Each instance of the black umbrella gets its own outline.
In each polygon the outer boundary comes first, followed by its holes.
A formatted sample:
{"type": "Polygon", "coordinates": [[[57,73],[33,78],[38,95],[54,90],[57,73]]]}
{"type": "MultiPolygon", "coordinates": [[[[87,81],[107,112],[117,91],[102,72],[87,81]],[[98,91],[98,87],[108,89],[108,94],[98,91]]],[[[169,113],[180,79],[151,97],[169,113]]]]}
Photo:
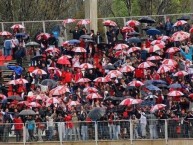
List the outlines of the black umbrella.
{"type": "Polygon", "coordinates": [[[132,32],[127,35],[129,36],[134,36],[135,37],[141,35],[137,32],[132,32]]]}
{"type": "Polygon", "coordinates": [[[27,109],[23,110],[18,114],[20,115],[24,115],[22,116],[29,115],[36,115],[36,114],[33,110],[27,109]]]}
{"type": "Polygon", "coordinates": [[[105,66],[104,65],[104,69],[111,70],[115,70],[116,69],[114,65],[110,64],[109,64],[105,66]]]}
{"type": "Polygon", "coordinates": [[[132,37],[128,39],[127,42],[131,44],[132,43],[141,43],[141,39],[137,37],[132,37]]]}
{"type": "Polygon", "coordinates": [[[92,36],[88,35],[81,35],[80,38],[85,39],[92,39],[92,36]]]}
{"type": "Polygon", "coordinates": [[[44,58],[44,56],[40,55],[36,56],[35,56],[31,59],[34,60],[38,60],[44,58]]]}
{"type": "Polygon", "coordinates": [[[57,85],[57,84],[54,80],[50,79],[46,79],[42,81],[41,84],[41,85],[46,86],[47,86],[52,89],[56,87],[57,85]]]}
{"type": "Polygon", "coordinates": [[[88,116],[90,119],[94,121],[98,120],[105,115],[106,111],[106,109],[105,108],[95,107],[97,108],[93,108],[89,113],[88,116]]]}
{"type": "Polygon", "coordinates": [[[88,43],[95,43],[95,41],[88,39],[90,40],[86,39],[85,42],[88,43]]]}
{"type": "Polygon", "coordinates": [[[152,18],[148,16],[144,17],[143,17],[138,20],[139,22],[144,23],[155,23],[156,21],[152,18]]]}
{"type": "Polygon", "coordinates": [[[22,101],[24,99],[19,96],[11,96],[6,99],[8,100],[13,100],[22,101]]]}
{"type": "Polygon", "coordinates": [[[178,20],[183,20],[187,21],[190,20],[190,17],[186,15],[183,15],[183,16],[177,19],[178,20]]]}
{"type": "Polygon", "coordinates": [[[117,97],[113,96],[109,96],[105,98],[104,101],[110,100],[113,101],[121,101],[125,99],[127,97],[117,97]]]}
{"type": "Polygon", "coordinates": [[[28,46],[40,46],[40,44],[36,42],[32,41],[33,42],[29,42],[25,45],[28,46]]]}

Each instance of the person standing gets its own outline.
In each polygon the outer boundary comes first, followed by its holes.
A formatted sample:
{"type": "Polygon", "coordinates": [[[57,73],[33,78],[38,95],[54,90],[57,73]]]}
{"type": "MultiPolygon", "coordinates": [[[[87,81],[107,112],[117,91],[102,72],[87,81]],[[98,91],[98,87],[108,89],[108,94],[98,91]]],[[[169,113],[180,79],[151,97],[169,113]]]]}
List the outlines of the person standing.
{"type": "Polygon", "coordinates": [[[172,29],[172,25],[173,25],[168,17],[166,20],[165,27],[166,35],[169,36],[170,36],[172,29]]]}
{"type": "Polygon", "coordinates": [[[21,140],[22,136],[23,122],[21,118],[21,116],[20,118],[17,114],[13,120],[15,129],[16,138],[16,142],[22,141],[21,140]]]}
{"type": "Polygon", "coordinates": [[[29,116],[28,120],[26,122],[27,127],[29,135],[29,141],[37,140],[36,139],[34,135],[35,125],[36,127],[34,119],[32,119],[32,116],[29,116]]]}
{"type": "Polygon", "coordinates": [[[12,45],[11,41],[10,36],[7,36],[7,37],[4,42],[4,56],[8,56],[11,55],[11,51],[12,45]]]}
{"type": "Polygon", "coordinates": [[[80,31],[76,25],[75,30],[70,30],[70,34],[71,32],[73,36],[73,39],[75,39],[79,40],[80,35],[81,35],[80,31]]]}
{"type": "Polygon", "coordinates": [[[11,123],[10,125],[9,120],[6,120],[4,124],[3,131],[3,140],[4,142],[8,142],[9,137],[9,133],[11,130],[11,123]]]}

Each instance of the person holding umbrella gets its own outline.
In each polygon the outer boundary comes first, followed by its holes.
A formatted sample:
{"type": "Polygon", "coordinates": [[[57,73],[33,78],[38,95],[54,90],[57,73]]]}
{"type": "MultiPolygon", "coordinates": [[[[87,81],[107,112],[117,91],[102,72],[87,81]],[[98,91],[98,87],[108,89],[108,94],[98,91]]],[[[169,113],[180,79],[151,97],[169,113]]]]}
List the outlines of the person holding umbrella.
{"type": "Polygon", "coordinates": [[[26,120],[26,125],[28,130],[29,136],[29,141],[37,140],[36,139],[34,135],[35,126],[36,126],[34,119],[33,120],[32,116],[29,116],[27,122],[26,120]]]}
{"type": "Polygon", "coordinates": [[[23,122],[20,116],[18,115],[16,115],[13,120],[14,126],[15,127],[16,141],[17,142],[21,141],[22,135],[23,126],[23,122]]]}

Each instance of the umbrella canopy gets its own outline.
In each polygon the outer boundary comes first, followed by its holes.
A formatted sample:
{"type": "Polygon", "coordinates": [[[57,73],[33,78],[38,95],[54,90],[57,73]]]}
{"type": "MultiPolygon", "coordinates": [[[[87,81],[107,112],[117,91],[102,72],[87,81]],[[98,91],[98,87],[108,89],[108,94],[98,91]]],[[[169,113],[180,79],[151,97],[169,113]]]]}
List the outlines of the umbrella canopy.
{"type": "Polygon", "coordinates": [[[12,34],[10,32],[6,31],[2,31],[1,33],[0,31],[0,36],[11,36],[12,34]]]}
{"type": "Polygon", "coordinates": [[[127,42],[131,44],[132,43],[141,43],[141,39],[137,37],[132,37],[128,39],[127,42]]]}
{"type": "Polygon", "coordinates": [[[103,23],[104,26],[117,26],[117,25],[114,21],[110,20],[105,20],[103,23]]]}
{"type": "Polygon", "coordinates": [[[80,38],[85,39],[92,39],[92,36],[88,35],[81,35],[80,38]]]}
{"type": "Polygon", "coordinates": [[[99,91],[96,89],[97,88],[92,87],[87,87],[83,89],[83,92],[90,93],[95,93],[99,91]]]}
{"type": "Polygon", "coordinates": [[[154,60],[152,61],[157,60],[161,60],[163,58],[159,56],[151,56],[147,58],[147,61],[151,61],[154,60]]]}
{"type": "Polygon", "coordinates": [[[46,101],[47,103],[52,104],[59,104],[60,102],[57,98],[53,97],[54,98],[48,98],[46,101]]]}
{"type": "Polygon", "coordinates": [[[123,100],[120,104],[121,105],[130,106],[131,105],[138,104],[142,103],[142,100],[141,99],[137,99],[127,98],[123,100]]]}
{"type": "Polygon", "coordinates": [[[36,115],[36,114],[33,110],[27,109],[23,110],[18,114],[21,115],[25,116],[30,115],[36,115]]]}
{"type": "Polygon", "coordinates": [[[131,27],[126,26],[122,28],[121,31],[124,32],[133,32],[135,30],[131,27]]]}
{"type": "Polygon", "coordinates": [[[182,31],[177,31],[179,32],[176,32],[172,35],[171,40],[176,41],[183,41],[189,38],[190,36],[190,34],[186,32],[182,31]]]}
{"type": "Polygon", "coordinates": [[[158,104],[154,105],[151,109],[150,112],[152,112],[152,113],[158,110],[165,108],[167,106],[164,104],[158,104]]]}
{"type": "Polygon", "coordinates": [[[103,77],[99,77],[93,80],[95,82],[102,83],[100,82],[105,83],[110,81],[106,78],[104,77],[103,77]]]}
{"type": "Polygon", "coordinates": [[[172,97],[179,96],[183,96],[184,94],[180,91],[175,90],[170,92],[166,95],[170,96],[174,96],[172,97]]]}
{"type": "Polygon", "coordinates": [[[127,52],[128,54],[136,51],[140,51],[142,49],[139,47],[133,47],[129,48],[129,50],[127,52]]]}
{"type": "Polygon", "coordinates": [[[75,45],[80,43],[80,41],[76,39],[70,39],[72,40],[68,40],[67,43],[71,45],[75,45]]]}
{"type": "Polygon", "coordinates": [[[180,50],[180,48],[175,47],[171,47],[167,49],[166,52],[167,53],[171,54],[174,53],[181,51],[180,50]]]}
{"type": "Polygon", "coordinates": [[[165,42],[161,40],[155,40],[151,42],[151,45],[162,44],[160,45],[165,45],[165,42]]]}
{"type": "Polygon", "coordinates": [[[17,84],[25,84],[29,82],[25,79],[21,78],[17,79],[16,78],[17,84]]]}
{"type": "Polygon", "coordinates": [[[62,22],[65,24],[72,23],[76,21],[76,19],[69,18],[67,19],[66,19],[62,22]]]}
{"type": "Polygon", "coordinates": [[[46,75],[47,74],[44,70],[40,69],[35,69],[32,73],[36,75],[46,75]]]}
{"type": "Polygon", "coordinates": [[[170,85],[167,87],[177,89],[178,88],[182,88],[181,84],[175,83],[170,85]]]}
{"type": "Polygon", "coordinates": [[[151,85],[146,86],[147,89],[151,91],[160,91],[160,90],[157,86],[151,85]]]}
{"type": "Polygon", "coordinates": [[[133,31],[135,32],[131,32],[127,35],[129,36],[134,37],[140,36],[140,33],[133,31]]]}
{"type": "Polygon", "coordinates": [[[160,30],[159,30],[155,28],[151,28],[146,31],[147,35],[154,35],[152,36],[156,35],[160,35],[161,34],[160,30]]]}
{"type": "Polygon", "coordinates": [[[136,20],[130,20],[126,22],[126,25],[132,27],[134,27],[140,25],[140,22],[136,20]]]}
{"type": "Polygon", "coordinates": [[[32,41],[30,42],[29,42],[24,46],[40,46],[40,44],[36,42],[32,41]]]}
{"type": "Polygon", "coordinates": [[[154,95],[150,94],[152,95],[147,95],[149,96],[145,97],[145,99],[152,98],[158,98],[158,96],[154,95]]]}
{"type": "Polygon", "coordinates": [[[112,49],[118,50],[122,50],[128,48],[129,46],[125,44],[118,44],[112,49]]]}
{"type": "Polygon", "coordinates": [[[133,80],[135,81],[131,81],[128,85],[129,86],[139,87],[144,85],[141,81],[133,80]]]}
{"type": "Polygon", "coordinates": [[[93,108],[88,114],[88,116],[91,120],[95,121],[98,120],[105,115],[106,111],[106,109],[105,108],[95,107],[97,108],[93,108]]]}
{"type": "Polygon", "coordinates": [[[9,96],[8,98],[7,96],[7,100],[13,100],[22,101],[24,99],[19,96],[9,96]]]}
{"type": "Polygon", "coordinates": [[[153,18],[146,16],[147,17],[143,17],[138,20],[139,22],[144,23],[155,23],[156,22],[153,18]]]}
{"type": "Polygon", "coordinates": [[[155,44],[157,45],[152,46],[149,48],[147,48],[147,50],[150,54],[151,53],[162,50],[165,46],[160,44],[155,44]]]}
{"type": "Polygon", "coordinates": [[[118,70],[123,73],[131,72],[135,70],[135,68],[129,65],[126,65],[122,67],[118,70]]]}
{"type": "Polygon", "coordinates": [[[69,94],[70,91],[68,87],[64,86],[57,86],[57,87],[51,90],[50,89],[50,94],[53,95],[55,95],[56,96],[65,94],[67,91],[69,94]]]}
{"type": "Polygon", "coordinates": [[[61,56],[57,61],[58,64],[66,65],[70,65],[71,64],[70,61],[69,61],[67,56],[61,56]]]}
{"type": "Polygon", "coordinates": [[[109,70],[115,70],[116,69],[114,65],[113,64],[109,64],[105,66],[104,65],[104,69],[109,70]]]}
{"type": "Polygon", "coordinates": [[[72,106],[76,106],[81,104],[77,101],[71,101],[66,105],[72,106]]]}
{"type": "Polygon", "coordinates": [[[86,78],[81,78],[75,83],[86,83],[92,81],[90,79],[86,78]]]}
{"type": "Polygon", "coordinates": [[[72,50],[72,51],[80,53],[85,53],[86,51],[87,50],[82,47],[74,47],[72,50]]]}
{"type": "Polygon", "coordinates": [[[37,38],[35,39],[40,40],[46,40],[52,36],[48,33],[41,33],[35,37],[37,38]]]}
{"type": "Polygon", "coordinates": [[[88,95],[85,97],[88,99],[102,99],[103,98],[100,94],[96,93],[92,93],[88,95]]]}
{"type": "Polygon", "coordinates": [[[174,60],[172,59],[164,59],[162,62],[162,64],[171,66],[175,66],[179,64],[174,60]]]}
{"type": "Polygon", "coordinates": [[[184,76],[188,75],[188,72],[184,71],[179,71],[175,73],[174,76],[180,77],[184,77],[184,76]]]}
{"type": "Polygon", "coordinates": [[[32,107],[36,107],[35,108],[37,107],[38,108],[42,106],[38,103],[36,102],[30,102],[28,105],[32,107]]]}
{"type": "Polygon", "coordinates": [[[24,29],[25,27],[23,25],[19,24],[14,24],[14,25],[10,27],[13,29],[24,29]]]}
{"type": "Polygon", "coordinates": [[[52,52],[59,53],[61,51],[57,48],[53,47],[50,47],[45,50],[45,51],[49,53],[52,52]]]}
{"type": "Polygon", "coordinates": [[[158,39],[159,40],[165,41],[170,39],[170,37],[165,35],[161,35],[163,36],[159,36],[158,39]]]}
{"type": "Polygon", "coordinates": [[[77,24],[78,25],[86,25],[91,23],[91,21],[87,19],[82,19],[84,20],[80,20],[77,24]]]}
{"type": "Polygon", "coordinates": [[[45,56],[41,55],[37,55],[39,56],[35,56],[31,59],[33,60],[37,60],[45,58],[45,56]]]}
{"type": "Polygon", "coordinates": [[[44,79],[43,81],[42,79],[41,85],[46,86],[47,86],[51,89],[55,88],[57,85],[56,81],[55,81],[51,79],[44,79]]]}
{"type": "Polygon", "coordinates": [[[85,69],[92,69],[93,67],[93,65],[88,63],[84,63],[80,65],[80,68],[85,69]]]}
{"type": "Polygon", "coordinates": [[[155,66],[155,64],[149,61],[145,62],[144,62],[140,64],[139,64],[138,68],[148,68],[154,66],[155,66]]]}
{"type": "Polygon", "coordinates": [[[166,65],[161,65],[157,71],[157,73],[161,74],[159,73],[165,73],[172,70],[173,68],[173,67],[166,65]]]}
{"type": "Polygon", "coordinates": [[[176,24],[175,22],[173,26],[175,27],[185,25],[183,24],[187,24],[187,21],[184,20],[180,20],[176,22],[176,24]]]}

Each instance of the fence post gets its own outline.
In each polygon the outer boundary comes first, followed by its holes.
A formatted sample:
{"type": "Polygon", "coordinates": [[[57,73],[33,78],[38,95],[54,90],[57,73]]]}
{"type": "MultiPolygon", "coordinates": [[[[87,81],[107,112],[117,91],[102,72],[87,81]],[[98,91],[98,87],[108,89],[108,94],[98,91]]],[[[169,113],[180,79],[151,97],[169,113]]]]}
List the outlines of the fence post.
{"type": "Polygon", "coordinates": [[[42,21],[43,31],[45,34],[46,30],[45,25],[45,21],[42,21]]]}
{"type": "Polygon", "coordinates": [[[98,145],[98,128],[97,123],[99,122],[95,121],[94,124],[95,122],[95,144],[98,145]]]}
{"type": "Polygon", "coordinates": [[[125,17],[123,18],[124,26],[126,26],[126,18],[125,17]]]}
{"type": "Polygon", "coordinates": [[[59,132],[59,137],[60,145],[62,145],[63,138],[62,135],[62,126],[61,122],[57,122],[56,126],[57,124],[58,126],[59,131],[58,129],[59,132]]]}
{"type": "Polygon", "coordinates": [[[26,143],[26,128],[24,122],[23,124],[23,144],[25,145],[26,143]]]}
{"type": "Polygon", "coordinates": [[[131,145],[133,144],[133,128],[131,119],[129,120],[130,124],[130,141],[131,145]]]}
{"type": "Polygon", "coordinates": [[[166,118],[165,120],[165,137],[166,145],[168,144],[168,123],[166,118]]]}
{"type": "MultiPolygon", "coordinates": [[[[106,36],[107,28],[108,27],[104,26],[104,33],[106,42],[108,43],[107,34],[106,36]]],[[[105,21],[105,19],[102,20],[105,21]]]]}
{"type": "Polygon", "coordinates": [[[2,22],[1,25],[2,31],[4,31],[4,24],[2,22]]]}

